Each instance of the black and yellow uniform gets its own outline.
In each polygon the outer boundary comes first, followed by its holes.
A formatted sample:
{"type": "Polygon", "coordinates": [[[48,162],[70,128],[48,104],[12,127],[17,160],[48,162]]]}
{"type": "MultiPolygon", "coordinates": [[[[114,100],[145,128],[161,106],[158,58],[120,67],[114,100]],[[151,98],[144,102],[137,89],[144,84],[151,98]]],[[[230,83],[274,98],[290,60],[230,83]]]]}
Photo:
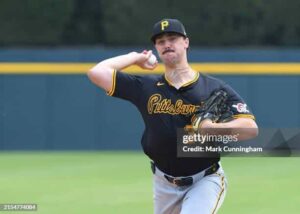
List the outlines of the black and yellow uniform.
{"type": "Polygon", "coordinates": [[[177,158],[177,136],[176,132],[178,128],[183,128],[187,125],[191,124],[191,118],[194,112],[198,110],[203,102],[215,91],[221,89],[225,90],[229,96],[227,101],[234,118],[242,117],[253,118],[254,117],[241,97],[231,87],[220,80],[204,74],[197,73],[195,79],[187,83],[177,90],[164,75],[146,75],[144,76],[132,75],[117,71],[115,71],[113,77],[113,86],[110,92],[108,92],[109,95],[127,100],[131,102],[137,107],[141,114],[145,124],[145,128],[141,142],[144,151],[147,156],[154,161],[156,166],[161,170],[166,173],[173,176],[186,176],[195,174],[209,167],[220,160],[220,157],[212,158],[177,158]]]}

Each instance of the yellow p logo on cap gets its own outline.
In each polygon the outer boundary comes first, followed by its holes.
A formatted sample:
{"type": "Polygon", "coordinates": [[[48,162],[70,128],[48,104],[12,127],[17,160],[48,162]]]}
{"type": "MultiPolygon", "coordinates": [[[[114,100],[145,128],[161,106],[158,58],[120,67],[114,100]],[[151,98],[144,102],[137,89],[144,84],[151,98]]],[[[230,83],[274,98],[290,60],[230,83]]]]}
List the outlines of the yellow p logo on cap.
{"type": "Polygon", "coordinates": [[[162,21],[161,24],[161,30],[164,30],[165,28],[165,27],[169,26],[169,22],[167,21],[162,21]]]}

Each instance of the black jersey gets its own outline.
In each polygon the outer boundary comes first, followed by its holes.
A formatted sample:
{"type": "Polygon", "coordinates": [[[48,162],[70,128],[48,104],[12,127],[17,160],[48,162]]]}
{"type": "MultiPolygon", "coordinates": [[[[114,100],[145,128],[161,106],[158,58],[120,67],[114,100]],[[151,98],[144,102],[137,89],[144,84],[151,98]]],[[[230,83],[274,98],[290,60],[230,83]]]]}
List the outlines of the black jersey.
{"type": "Polygon", "coordinates": [[[196,78],[177,89],[166,79],[165,75],[147,75],[143,76],[133,75],[117,71],[113,73],[113,85],[109,95],[127,100],[131,102],[137,107],[141,114],[145,124],[145,129],[141,141],[144,152],[149,158],[153,160],[159,169],[168,174],[175,176],[186,176],[194,174],[210,166],[214,163],[219,161],[220,157],[212,158],[177,158],[177,129],[191,124],[191,118],[194,112],[198,110],[203,102],[215,91],[221,89],[227,91],[229,97],[227,101],[235,118],[242,117],[254,118],[254,117],[243,100],[231,87],[220,80],[204,74],[197,73],[196,78]]]}

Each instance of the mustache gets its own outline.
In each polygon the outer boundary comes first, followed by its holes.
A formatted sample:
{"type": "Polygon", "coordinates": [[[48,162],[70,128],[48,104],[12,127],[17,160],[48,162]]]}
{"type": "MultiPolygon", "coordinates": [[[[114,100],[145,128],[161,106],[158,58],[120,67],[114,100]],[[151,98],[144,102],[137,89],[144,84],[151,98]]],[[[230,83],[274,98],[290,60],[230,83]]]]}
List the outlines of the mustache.
{"type": "Polygon", "coordinates": [[[174,52],[174,50],[170,49],[165,49],[167,50],[163,51],[162,55],[163,54],[170,52],[174,52]]]}

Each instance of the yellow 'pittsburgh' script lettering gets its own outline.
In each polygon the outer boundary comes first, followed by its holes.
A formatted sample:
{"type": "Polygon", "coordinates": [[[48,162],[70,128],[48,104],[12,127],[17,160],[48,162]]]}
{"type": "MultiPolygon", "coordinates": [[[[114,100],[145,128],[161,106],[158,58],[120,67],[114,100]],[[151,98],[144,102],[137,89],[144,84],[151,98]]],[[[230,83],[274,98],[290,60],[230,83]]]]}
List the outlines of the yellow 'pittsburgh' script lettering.
{"type": "Polygon", "coordinates": [[[174,115],[178,115],[180,114],[185,115],[194,113],[200,106],[199,105],[185,104],[184,104],[182,99],[177,100],[175,104],[172,103],[171,99],[162,99],[162,96],[159,94],[154,94],[149,98],[147,107],[149,115],[150,114],[155,114],[162,113],[174,115]]]}

